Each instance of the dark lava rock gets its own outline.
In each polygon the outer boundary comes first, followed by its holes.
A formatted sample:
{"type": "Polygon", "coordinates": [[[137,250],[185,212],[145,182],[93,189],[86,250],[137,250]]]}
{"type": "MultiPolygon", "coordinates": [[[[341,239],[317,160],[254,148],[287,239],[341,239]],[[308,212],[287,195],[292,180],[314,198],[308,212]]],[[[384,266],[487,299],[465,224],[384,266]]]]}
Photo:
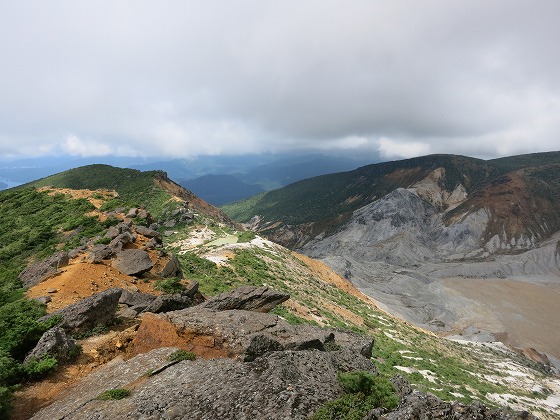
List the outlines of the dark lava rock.
{"type": "Polygon", "coordinates": [[[114,288],[91,296],[67,307],[59,310],[43,317],[38,321],[44,321],[56,316],[60,316],[62,320],[59,326],[68,332],[83,332],[91,329],[98,325],[106,324],[113,319],[117,308],[118,302],[123,289],[114,288]]]}
{"type": "Polygon", "coordinates": [[[537,418],[526,412],[516,412],[500,409],[492,409],[485,406],[480,401],[475,401],[470,405],[466,405],[456,402],[445,402],[433,395],[418,391],[414,391],[402,376],[398,375],[392,378],[393,386],[402,401],[397,408],[391,412],[385,413],[378,409],[372,410],[363,420],[404,420],[437,419],[470,420],[474,419],[481,420],[508,420],[535,419],[537,418]]]}
{"type": "Polygon", "coordinates": [[[192,301],[189,297],[179,294],[172,295],[164,295],[158,296],[145,308],[143,312],[160,313],[179,310],[187,308],[192,305],[192,301]]]}
{"type": "Polygon", "coordinates": [[[75,340],[68,336],[63,328],[59,327],[54,327],[44,333],[35,347],[25,358],[24,362],[27,362],[33,359],[41,359],[43,356],[50,355],[56,358],[57,360],[62,361],[68,360],[70,351],[76,346],[75,340]]]}
{"type": "Polygon", "coordinates": [[[288,294],[276,291],[265,286],[260,287],[250,286],[243,286],[231,291],[220,294],[201,304],[201,307],[219,311],[235,309],[262,312],[269,312],[277,305],[285,301],[290,297],[288,294]]]}
{"type": "Polygon", "coordinates": [[[129,249],[120,251],[112,262],[112,266],[123,274],[130,275],[140,275],[150,270],[154,265],[146,251],[138,249],[129,249]]]}
{"type": "Polygon", "coordinates": [[[69,257],[67,252],[57,252],[41,262],[30,265],[19,274],[19,279],[23,282],[24,287],[29,288],[47,279],[56,273],[58,269],[68,265],[69,261],[69,257]]]}

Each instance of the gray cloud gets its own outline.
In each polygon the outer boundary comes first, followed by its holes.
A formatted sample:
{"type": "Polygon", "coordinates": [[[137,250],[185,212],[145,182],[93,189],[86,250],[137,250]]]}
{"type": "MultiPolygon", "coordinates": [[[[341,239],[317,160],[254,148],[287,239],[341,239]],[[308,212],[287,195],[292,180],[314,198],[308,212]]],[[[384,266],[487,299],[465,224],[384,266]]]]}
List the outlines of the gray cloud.
{"type": "Polygon", "coordinates": [[[5,5],[0,16],[0,156],[72,153],[81,156],[106,154],[184,156],[312,149],[327,151],[347,150],[393,158],[438,152],[485,157],[558,149],[560,126],[560,50],[554,45],[560,37],[558,1],[484,1],[450,2],[445,0],[376,2],[368,1],[312,1],[290,2],[256,1],[118,1],[114,2],[24,1],[5,5]]]}

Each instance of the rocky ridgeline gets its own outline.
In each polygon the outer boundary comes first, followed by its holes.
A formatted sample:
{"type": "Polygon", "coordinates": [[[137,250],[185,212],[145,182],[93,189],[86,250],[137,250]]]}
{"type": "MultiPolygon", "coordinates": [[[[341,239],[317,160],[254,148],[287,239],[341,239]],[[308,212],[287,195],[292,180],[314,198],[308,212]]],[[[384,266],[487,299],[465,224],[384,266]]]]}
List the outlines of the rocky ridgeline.
{"type": "MultiPolygon", "coordinates": [[[[200,304],[177,311],[145,315],[135,337],[129,345],[137,355],[127,360],[115,359],[86,377],[64,392],[55,402],[36,413],[33,419],[91,419],[114,418],[153,419],[306,419],[325,402],[342,396],[343,390],[336,377],[339,372],[359,371],[377,374],[370,357],[376,352],[371,339],[351,332],[307,326],[294,326],[267,311],[290,297],[286,294],[263,287],[246,286],[217,296],[200,304]],[[130,391],[130,396],[117,402],[96,399],[103,391],[123,387],[130,391]],[[174,361],[169,357],[179,348],[194,352],[198,356],[196,360],[174,361]]],[[[411,389],[402,377],[394,377],[393,385],[401,400],[399,407],[391,413],[376,408],[367,415],[367,419],[525,419],[535,418],[525,413],[515,413],[489,409],[478,403],[469,406],[444,402],[432,396],[411,389]]],[[[142,304],[144,296],[132,295],[117,289],[102,293],[81,306],[106,304],[96,307],[96,312],[104,311],[115,314],[118,296],[131,304],[142,304]]],[[[71,325],[71,310],[62,314],[64,329],[71,325]]]]}

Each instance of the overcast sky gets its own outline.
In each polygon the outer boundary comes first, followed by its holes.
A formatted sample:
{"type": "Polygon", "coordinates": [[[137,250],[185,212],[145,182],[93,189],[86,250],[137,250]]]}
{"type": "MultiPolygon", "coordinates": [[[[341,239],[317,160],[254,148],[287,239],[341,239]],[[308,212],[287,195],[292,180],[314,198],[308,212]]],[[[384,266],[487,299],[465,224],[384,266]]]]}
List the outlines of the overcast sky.
{"type": "Polygon", "coordinates": [[[486,158],[540,151],[560,150],[560,0],[489,0],[241,1],[132,0],[0,1],[0,158],[50,155],[100,156],[104,155],[185,157],[208,154],[234,154],[315,150],[394,159],[434,153],[453,153],[486,158]]]}

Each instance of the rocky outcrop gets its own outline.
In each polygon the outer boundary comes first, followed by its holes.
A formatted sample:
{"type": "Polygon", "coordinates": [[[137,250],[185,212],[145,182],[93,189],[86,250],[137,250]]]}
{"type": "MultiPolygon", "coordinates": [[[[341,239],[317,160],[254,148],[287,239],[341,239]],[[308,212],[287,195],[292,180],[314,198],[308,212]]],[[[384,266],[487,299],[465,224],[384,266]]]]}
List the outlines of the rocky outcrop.
{"type": "Polygon", "coordinates": [[[281,292],[276,291],[265,286],[260,287],[248,286],[242,286],[230,292],[221,293],[200,305],[201,307],[220,311],[235,309],[262,312],[268,312],[277,305],[289,299],[289,295],[281,292]]]}
{"type": "Polygon", "coordinates": [[[239,357],[243,359],[250,360],[270,351],[287,350],[326,350],[325,341],[334,341],[339,349],[345,349],[355,354],[361,354],[362,348],[370,344],[372,340],[351,332],[327,330],[304,325],[292,326],[276,315],[265,313],[236,310],[215,311],[198,305],[187,309],[159,314],[144,314],[133,345],[133,353],[143,353],[159,347],[172,346],[179,347],[189,351],[194,351],[202,357],[210,358],[221,357],[239,357]],[[328,336],[332,333],[334,338],[328,336]]]}
{"type": "Polygon", "coordinates": [[[86,298],[78,302],[41,318],[39,321],[45,321],[54,317],[60,317],[61,321],[58,326],[71,333],[87,331],[98,325],[104,325],[111,321],[114,317],[122,290],[118,288],[113,288],[86,298]]]}
{"type": "Polygon", "coordinates": [[[24,287],[29,288],[47,279],[56,273],[58,269],[68,265],[69,261],[69,257],[67,252],[57,252],[41,262],[30,265],[19,274],[19,278],[22,282],[24,287]]]}
{"type": "Polygon", "coordinates": [[[134,276],[135,275],[140,275],[150,270],[154,265],[146,251],[137,249],[126,249],[119,252],[116,257],[112,262],[112,266],[123,274],[134,276]]]}
{"type": "Polygon", "coordinates": [[[34,348],[25,358],[24,363],[34,359],[38,360],[47,355],[51,355],[61,362],[69,359],[69,353],[75,348],[76,344],[75,340],[68,336],[63,328],[59,327],[54,327],[44,333],[34,348]]]}
{"type": "Polygon", "coordinates": [[[375,372],[373,364],[367,359],[348,351],[323,352],[315,350],[307,351],[280,351],[267,353],[250,362],[226,358],[210,360],[199,359],[171,364],[167,359],[174,349],[160,348],[147,353],[139,355],[125,362],[116,360],[87,377],[65,393],[66,397],[41,410],[32,418],[36,420],[113,418],[194,419],[305,419],[327,400],[336,398],[343,392],[336,377],[339,371],[356,370],[375,372]],[[95,400],[100,393],[111,388],[132,388],[131,396],[117,402],[95,400]],[[158,372],[146,377],[147,371],[158,372]]]}

